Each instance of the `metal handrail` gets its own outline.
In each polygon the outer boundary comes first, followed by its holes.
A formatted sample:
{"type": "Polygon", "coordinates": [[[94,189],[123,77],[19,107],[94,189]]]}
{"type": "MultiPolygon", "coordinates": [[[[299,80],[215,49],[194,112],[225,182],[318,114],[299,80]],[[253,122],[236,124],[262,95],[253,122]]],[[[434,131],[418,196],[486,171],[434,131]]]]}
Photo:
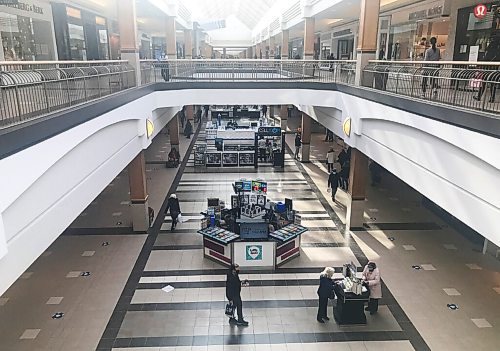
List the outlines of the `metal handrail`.
{"type": "Polygon", "coordinates": [[[496,94],[500,86],[500,62],[467,62],[445,61],[394,61],[372,60],[364,69],[362,78],[363,86],[396,94],[426,100],[431,102],[494,113],[500,113],[500,97],[496,94]]]}
{"type": "Polygon", "coordinates": [[[48,113],[60,110],[136,86],[134,68],[125,61],[87,61],[83,62],[65,61],[38,62],[21,62],[22,69],[15,69],[16,62],[0,63],[0,128],[4,128],[43,116],[48,113]]]}

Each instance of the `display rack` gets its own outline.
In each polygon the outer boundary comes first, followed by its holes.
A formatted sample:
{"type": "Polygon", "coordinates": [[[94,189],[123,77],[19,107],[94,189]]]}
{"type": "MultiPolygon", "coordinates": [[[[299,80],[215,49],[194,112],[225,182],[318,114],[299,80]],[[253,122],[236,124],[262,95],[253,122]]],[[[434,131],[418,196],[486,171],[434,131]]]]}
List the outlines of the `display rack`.
{"type": "Polygon", "coordinates": [[[272,238],[285,242],[295,239],[298,236],[308,231],[307,228],[304,227],[300,225],[294,224],[290,224],[286,226],[269,234],[272,238]]]}
{"type": "Polygon", "coordinates": [[[202,229],[197,232],[203,235],[203,236],[220,243],[226,245],[240,238],[241,237],[237,234],[233,232],[223,229],[216,227],[207,227],[209,228],[202,229]]]}
{"type": "Polygon", "coordinates": [[[219,152],[207,152],[206,155],[206,166],[209,167],[221,167],[222,161],[222,154],[219,152]]]}

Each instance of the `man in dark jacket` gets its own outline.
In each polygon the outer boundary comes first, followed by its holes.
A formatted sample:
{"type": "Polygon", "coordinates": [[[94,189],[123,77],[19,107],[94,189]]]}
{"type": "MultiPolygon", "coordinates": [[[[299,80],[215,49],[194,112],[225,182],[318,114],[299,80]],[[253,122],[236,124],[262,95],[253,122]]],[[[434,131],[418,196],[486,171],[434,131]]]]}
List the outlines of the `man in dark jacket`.
{"type": "Polygon", "coordinates": [[[187,122],[184,130],[184,134],[189,140],[191,137],[192,132],[193,134],[193,128],[190,120],[187,120],[187,122]]]}
{"type": "Polygon", "coordinates": [[[242,283],[239,277],[239,264],[232,264],[229,273],[227,274],[226,289],[226,296],[230,303],[236,306],[238,318],[237,325],[248,326],[249,323],[243,319],[242,309],[241,290],[242,283]]]}
{"type": "Polygon", "coordinates": [[[320,276],[320,284],[317,293],[319,297],[319,304],[317,316],[317,321],[320,323],[325,323],[324,320],[329,320],[327,313],[328,299],[334,297],[334,286],[333,279],[334,269],[330,267],[326,267],[320,276]]]}
{"type": "Polygon", "coordinates": [[[298,159],[299,157],[300,147],[301,149],[302,143],[301,136],[298,132],[295,137],[295,159],[298,159]]]}
{"type": "Polygon", "coordinates": [[[167,213],[170,209],[170,215],[172,219],[171,231],[172,231],[176,228],[177,220],[178,217],[181,212],[180,207],[179,200],[178,200],[176,195],[175,194],[171,194],[167,204],[167,208],[165,209],[165,213],[167,213]]]}
{"type": "Polygon", "coordinates": [[[339,174],[336,172],[335,168],[333,168],[329,176],[328,181],[328,187],[331,188],[331,193],[332,199],[335,203],[335,196],[338,189],[339,178],[339,174]]]}

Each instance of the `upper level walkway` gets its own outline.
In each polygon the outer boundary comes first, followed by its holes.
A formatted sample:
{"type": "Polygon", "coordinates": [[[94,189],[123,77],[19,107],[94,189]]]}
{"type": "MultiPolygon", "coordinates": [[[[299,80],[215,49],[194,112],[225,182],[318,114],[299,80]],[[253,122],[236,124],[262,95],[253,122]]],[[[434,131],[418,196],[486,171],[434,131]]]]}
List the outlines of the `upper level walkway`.
{"type": "Polygon", "coordinates": [[[0,128],[9,127],[109,95],[136,87],[138,75],[141,81],[139,85],[146,85],[162,82],[250,82],[266,84],[270,82],[290,83],[288,88],[295,88],[297,82],[308,82],[309,86],[316,84],[323,89],[325,83],[356,87],[357,89],[381,91],[388,95],[402,96],[451,107],[495,114],[500,113],[500,97],[496,96],[496,91],[500,84],[500,63],[440,62],[405,61],[372,61],[362,70],[358,70],[355,61],[253,60],[171,60],[167,61],[141,61],[140,74],[126,61],[42,62],[26,62],[0,63],[0,128]]]}

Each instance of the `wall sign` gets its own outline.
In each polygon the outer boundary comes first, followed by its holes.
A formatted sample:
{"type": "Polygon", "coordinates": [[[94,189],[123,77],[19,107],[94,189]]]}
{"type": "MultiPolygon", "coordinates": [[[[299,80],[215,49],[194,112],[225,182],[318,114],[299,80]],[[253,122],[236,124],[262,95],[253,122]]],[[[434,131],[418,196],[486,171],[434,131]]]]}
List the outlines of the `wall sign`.
{"type": "Polygon", "coordinates": [[[488,11],[486,5],[482,4],[478,4],[474,9],[474,16],[479,19],[483,19],[487,14],[488,11]]]}
{"type": "Polygon", "coordinates": [[[279,127],[259,127],[258,131],[258,135],[261,136],[281,136],[281,128],[279,127]]]}
{"type": "Polygon", "coordinates": [[[3,0],[3,1],[0,0],[0,5],[3,5],[14,8],[24,11],[29,12],[33,12],[37,14],[43,15],[44,14],[44,10],[42,7],[31,4],[24,3],[16,1],[11,1],[7,0],[7,1],[3,0]]]}
{"type": "Polygon", "coordinates": [[[249,261],[261,261],[262,259],[262,245],[247,245],[246,248],[246,260],[249,261]]]}
{"type": "Polygon", "coordinates": [[[435,6],[437,7],[430,8],[430,9],[417,11],[409,14],[409,17],[408,17],[410,21],[435,17],[442,15],[443,11],[443,6],[435,6]]]}

